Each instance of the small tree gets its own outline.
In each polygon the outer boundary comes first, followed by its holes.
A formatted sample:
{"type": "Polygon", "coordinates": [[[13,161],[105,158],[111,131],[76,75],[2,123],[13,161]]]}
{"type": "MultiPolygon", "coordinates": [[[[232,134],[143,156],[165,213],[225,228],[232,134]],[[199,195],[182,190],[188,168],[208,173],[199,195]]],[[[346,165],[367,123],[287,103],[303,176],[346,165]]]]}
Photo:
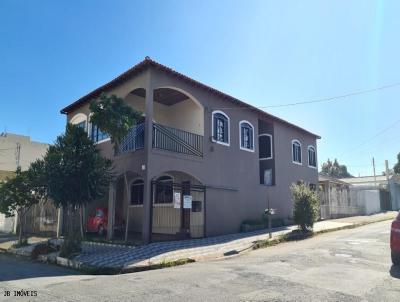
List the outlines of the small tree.
{"type": "Polygon", "coordinates": [[[5,214],[8,217],[13,217],[17,212],[17,224],[19,229],[18,242],[18,246],[22,245],[25,232],[24,226],[25,217],[31,207],[40,202],[45,196],[45,191],[38,188],[38,180],[32,168],[28,171],[22,171],[19,167],[16,171],[14,178],[9,178],[4,182],[0,184],[0,212],[5,214]]]}
{"type": "Polygon", "coordinates": [[[103,197],[107,190],[112,177],[111,168],[111,160],[103,158],[92,141],[88,138],[87,134],[83,129],[68,123],[65,134],[58,136],[54,145],[49,147],[42,164],[38,163],[37,165],[43,165],[45,170],[45,178],[49,196],[57,206],[62,206],[67,212],[67,235],[63,245],[62,252],[65,256],[80,250],[81,233],[77,225],[82,227],[82,216],[78,224],[73,222],[74,218],[83,205],[103,197]]]}
{"type": "Polygon", "coordinates": [[[393,169],[394,173],[399,174],[400,174],[400,152],[397,156],[397,163],[395,164],[393,169]]]}
{"type": "Polygon", "coordinates": [[[115,95],[108,96],[103,93],[98,100],[93,100],[90,105],[90,109],[93,113],[90,119],[90,121],[94,124],[103,132],[107,133],[110,137],[111,142],[113,143],[115,152],[118,152],[120,143],[128,133],[131,128],[140,120],[142,119],[142,113],[127,105],[122,98],[120,98],[115,95]]]}
{"type": "Polygon", "coordinates": [[[301,183],[299,184],[293,184],[291,187],[293,198],[294,206],[293,213],[293,217],[295,222],[303,232],[309,231],[312,227],[318,216],[318,212],[319,198],[317,193],[309,188],[305,183],[301,183]]]}

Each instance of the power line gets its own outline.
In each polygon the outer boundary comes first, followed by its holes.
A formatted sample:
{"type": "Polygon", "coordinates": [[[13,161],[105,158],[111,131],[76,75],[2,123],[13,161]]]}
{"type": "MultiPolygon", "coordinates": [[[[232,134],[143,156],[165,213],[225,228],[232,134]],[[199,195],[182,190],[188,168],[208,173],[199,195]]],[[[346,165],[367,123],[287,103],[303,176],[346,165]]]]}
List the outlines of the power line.
{"type": "Polygon", "coordinates": [[[400,123],[400,119],[397,120],[385,128],[378,132],[374,135],[357,145],[340,156],[346,156],[346,155],[362,146],[373,140],[377,137],[381,135],[389,130],[395,126],[399,123],[400,123]]]}
{"type": "Polygon", "coordinates": [[[391,84],[385,85],[370,89],[351,92],[346,94],[329,97],[318,99],[311,100],[301,101],[290,103],[273,105],[265,106],[254,106],[248,105],[249,106],[228,107],[215,108],[213,109],[228,110],[252,109],[255,108],[261,109],[274,108],[287,107],[300,105],[317,103],[328,102],[341,99],[364,94],[395,87],[400,86],[400,82],[391,84]]]}

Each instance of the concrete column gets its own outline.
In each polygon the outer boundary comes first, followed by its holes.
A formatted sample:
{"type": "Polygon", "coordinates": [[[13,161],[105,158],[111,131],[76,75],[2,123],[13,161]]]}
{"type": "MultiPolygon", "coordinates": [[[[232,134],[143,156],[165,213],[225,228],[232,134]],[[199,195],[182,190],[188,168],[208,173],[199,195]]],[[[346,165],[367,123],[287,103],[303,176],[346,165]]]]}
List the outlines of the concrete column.
{"type": "Polygon", "coordinates": [[[142,237],[143,243],[149,243],[151,239],[152,202],[151,191],[150,159],[149,160],[152,149],[153,118],[153,90],[151,70],[150,68],[147,72],[146,90],[145,105],[145,162],[143,167],[145,171],[144,176],[144,189],[143,212],[142,237]]]}
{"type": "Polygon", "coordinates": [[[60,238],[62,234],[63,222],[63,210],[62,206],[60,206],[57,211],[57,238],[60,238]]]}
{"type": "Polygon", "coordinates": [[[109,187],[109,191],[108,208],[108,216],[107,235],[107,240],[112,240],[113,238],[114,233],[115,213],[115,209],[116,189],[116,183],[112,182],[109,187]]]}

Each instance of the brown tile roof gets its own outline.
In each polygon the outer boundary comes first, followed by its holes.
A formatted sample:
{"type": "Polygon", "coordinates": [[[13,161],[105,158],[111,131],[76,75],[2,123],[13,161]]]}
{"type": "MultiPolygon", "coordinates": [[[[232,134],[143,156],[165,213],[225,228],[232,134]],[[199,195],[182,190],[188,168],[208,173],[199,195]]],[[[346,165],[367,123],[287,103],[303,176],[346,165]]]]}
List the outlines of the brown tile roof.
{"type": "Polygon", "coordinates": [[[315,137],[319,139],[321,137],[302,128],[277,117],[227,94],[199,82],[151,59],[149,57],[145,57],[145,59],[109,82],[99,87],[61,110],[61,114],[67,114],[75,109],[92,100],[100,96],[101,93],[113,88],[150,67],[154,67],[156,69],[167,73],[196,87],[207,90],[210,93],[214,94],[223,99],[230,101],[234,104],[247,109],[253,110],[267,117],[283,123],[315,137]]]}

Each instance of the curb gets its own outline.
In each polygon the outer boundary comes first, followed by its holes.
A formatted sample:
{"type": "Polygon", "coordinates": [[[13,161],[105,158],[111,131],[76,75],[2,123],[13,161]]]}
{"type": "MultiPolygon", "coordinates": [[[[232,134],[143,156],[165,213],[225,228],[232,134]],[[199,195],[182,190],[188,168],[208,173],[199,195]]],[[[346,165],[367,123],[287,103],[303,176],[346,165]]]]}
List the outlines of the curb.
{"type": "MultiPolygon", "coordinates": [[[[60,257],[56,254],[38,255],[36,260],[40,262],[49,263],[77,270],[86,273],[94,275],[102,274],[106,275],[130,273],[151,270],[160,269],[183,265],[190,263],[211,260],[217,260],[226,259],[242,255],[247,252],[258,249],[264,248],[285,242],[302,240],[311,238],[317,235],[348,229],[351,229],[374,223],[376,223],[393,219],[392,217],[388,217],[373,221],[367,221],[316,231],[309,237],[300,239],[290,238],[285,238],[291,231],[285,234],[279,235],[274,238],[254,241],[245,246],[242,246],[242,249],[233,249],[229,251],[206,254],[200,255],[193,257],[180,258],[168,260],[164,258],[163,260],[152,263],[138,265],[114,267],[110,266],[100,266],[88,265],[83,262],[71,259],[60,257]]],[[[0,248],[0,251],[10,254],[31,258],[31,254],[28,250],[10,249],[6,249],[0,248]]],[[[103,243],[83,241],[82,243],[89,245],[116,247],[124,247],[132,249],[137,248],[134,246],[128,246],[124,245],[103,243]]]]}

